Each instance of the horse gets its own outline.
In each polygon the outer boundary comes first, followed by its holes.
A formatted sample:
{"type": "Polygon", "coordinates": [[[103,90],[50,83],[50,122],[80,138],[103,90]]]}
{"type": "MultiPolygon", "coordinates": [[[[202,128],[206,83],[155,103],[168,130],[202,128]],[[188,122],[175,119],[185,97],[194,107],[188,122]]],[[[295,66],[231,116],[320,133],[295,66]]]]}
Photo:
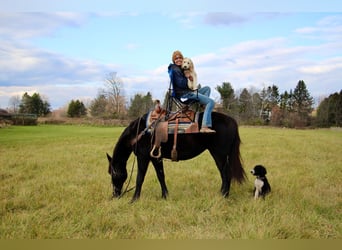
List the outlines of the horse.
{"type": "MultiPolygon", "coordinates": [[[[200,133],[178,134],[177,145],[177,160],[187,160],[197,156],[206,150],[208,150],[213,158],[219,171],[222,182],[220,191],[223,197],[228,197],[232,178],[241,184],[245,180],[246,176],[242,164],[242,160],[240,154],[240,139],[237,122],[231,116],[216,112],[212,112],[212,116],[213,128],[217,133],[200,133]]],[[[120,198],[122,194],[122,188],[128,176],[126,167],[128,158],[133,151],[136,156],[138,168],[137,173],[135,190],[131,203],[139,199],[143,182],[150,162],[152,162],[161,187],[162,194],[162,198],[166,199],[168,195],[168,190],[165,181],[163,162],[162,158],[171,159],[171,152],[173,148],[173,134],[169,134],[167,142],[161,144],[161,158],[151,157],[150,152],[152,148],[152,134],[148,132],[146,122],[148,113],[130,123],[124,130],[118,140],[114,148],[112,158],[107,152],[107,158],[109,162],[108,173],[110,174],[113,188],[113,198],[120,198]]],[[[200,112],[198,121],[200,127],[203,115],[204,114],[200,112]]]]}

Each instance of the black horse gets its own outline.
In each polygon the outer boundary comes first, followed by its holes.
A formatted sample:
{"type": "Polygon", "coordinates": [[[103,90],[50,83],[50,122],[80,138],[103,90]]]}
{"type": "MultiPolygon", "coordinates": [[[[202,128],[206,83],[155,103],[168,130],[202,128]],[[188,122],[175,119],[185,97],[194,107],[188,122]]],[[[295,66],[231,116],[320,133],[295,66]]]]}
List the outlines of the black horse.
{"type": "MultiPolygon", "coordinates": [[[[240,183],[245,180],[245,173],[241,163],[240,152],[240,138],[236,121],[232,118],[221,113],[212,112],[212,116],[213,128],[217,133],[206,133],[178,134],[177,143],[177,150],[178,160],[188,160],[200,154],[207,149],[208,149],[214,160],[220,173],[222,181],[221,192],[224,197],[228,197],[230,189],[231,180],[234,179],[240,183]]],[[[134,152],[137,158],[138,170],[136,180],[135,192],[131,201],[137,200],[140,196],[142,186],[150,160],[154,167],[161,186],[162,193],[162,197],[166,198],[168,194],[166,185],[162,158],[171,159],[171,153],[173,146],[173,135],[170,134],[167,142],[161,144],[161,158],[157,159],[150,156],[151,146],[151,134],[148,132],[145,133],[147,114],[131,122],[129,126],[123,131],[113,151],[113,157],[107,156],[109,163],[108,172],[111,176],[113,188],[113,197],[120,197],[122,193],[122,187],[127,178],[126,164],[131,153],[134,152]]],[[[201,113],[198,120],[202,122],[202,117],[203,113],[201,113]]]]}

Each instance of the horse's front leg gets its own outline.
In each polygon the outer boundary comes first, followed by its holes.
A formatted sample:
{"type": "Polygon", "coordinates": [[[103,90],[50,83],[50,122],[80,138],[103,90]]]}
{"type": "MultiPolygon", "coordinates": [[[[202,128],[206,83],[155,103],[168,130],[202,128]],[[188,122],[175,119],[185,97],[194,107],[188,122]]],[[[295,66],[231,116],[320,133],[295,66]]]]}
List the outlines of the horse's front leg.
{"type": "Polygon", "coordinates": [[[144,180],[147,170],[149,162],[149,159],[145,159],[145,157],[142,157],[144,158],[138,156],[137,158],[138,160],[138,170],[136,179],[136,183],[135,192],[132,198],[131,202],[134,202],[140,198],[141,191],[144,180]]]}
{"type": "Polygon", "coordinates": [[[163,163],[162,159],[152,159],[152,162],[156,172],[161,188],[162,192],[162,198],[166,199],[168,195],[168,192],[167,187],[165,181],[165,176],[164,172],[163,163]]]}

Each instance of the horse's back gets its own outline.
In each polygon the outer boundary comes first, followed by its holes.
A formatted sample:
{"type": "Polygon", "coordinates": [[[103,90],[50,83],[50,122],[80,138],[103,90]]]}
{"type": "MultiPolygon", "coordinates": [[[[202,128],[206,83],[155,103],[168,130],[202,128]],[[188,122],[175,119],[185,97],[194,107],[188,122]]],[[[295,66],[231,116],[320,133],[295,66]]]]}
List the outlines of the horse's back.
{"type": "MultiPolygon", "coordinates": [[[[178,134],[177,139],[176,148],[178,156],[178,160],[187,160],[193,158],[197,156],[206,150],[212,151],[216,151],[223,155],[228,155],[231,150],[232,145],[235,138],[238,137],[237,124],[235,120],[231,117],[221,113],[216,112],[212,112],[212,118],[213,124],[212,128],[217,132],[215,133],[200,133],[178,134]]],[[[174,134],[169,134],[167,143],[162,143],[162,155],[164,158],[171,159],[171,152],[174,146],[174,134]]],[[[201,126],[202,117],[204,116],[202,112],[199,117],[199,126],[201,126]]]]}

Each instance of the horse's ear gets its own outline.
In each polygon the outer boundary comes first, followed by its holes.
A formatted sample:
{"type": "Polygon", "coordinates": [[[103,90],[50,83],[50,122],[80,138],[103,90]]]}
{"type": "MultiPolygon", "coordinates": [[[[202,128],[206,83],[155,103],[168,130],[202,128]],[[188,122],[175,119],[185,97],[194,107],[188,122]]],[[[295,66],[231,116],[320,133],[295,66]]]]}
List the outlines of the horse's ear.
{"type": "Polygon", "coordinates": [[[111,162],[112,159],[109,154],[108,156],[108,153],[106,153],[108,161],[111,162]]]}

